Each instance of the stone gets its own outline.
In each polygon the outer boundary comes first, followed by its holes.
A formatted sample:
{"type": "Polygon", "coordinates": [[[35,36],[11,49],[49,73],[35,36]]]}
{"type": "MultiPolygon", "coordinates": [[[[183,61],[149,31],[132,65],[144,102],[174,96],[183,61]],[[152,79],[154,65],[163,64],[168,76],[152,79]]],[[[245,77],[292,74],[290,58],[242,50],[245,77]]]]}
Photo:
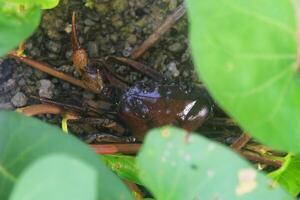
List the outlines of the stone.
{"type": "Polygon", "coordinates": [[[59,53],[61,49],[61,44],[59,42],[49,41],[47,44],[47,48],[54,53],[59,53]]]}
{"type": "Polygon", "coordinates": [[[42,97],[51,99],[53,97],[53,93],[54,85],[51,81],[46,79],[43,79],[39,81],[39,96],[42,97]]]}
{"type": "Polygon", "coordinates": [[[95,42],[90,41],[89,43],[88,41],[88,52],[90,57],[98,57],[99,55],[99,51],[97,43],[95,42]]]}
{"type": "Polygon", "coordinates": [[[113,0],[112,3],[112,9],[116,11],[115,12],[119,13],[125,11],[127,9],[128,3],[126,0],[113,0]]]}
{"type": "Polygon", "coordinates": [[[179,51],[183,50],[183,45],[181,43],[177,42],[172,44],[167,48],[171,51],[174,52],[181,52],[179,51]]]}
{"type": "Polygon", "coordinates": [[[173,61],[171,62],[168,64],[167,63],[167,68],[171,73],[173,77],[175,77],[179,76],[180,72],[178,70],[176,66],[176,62],[173,61]]]}
{"type": "Polygon", "coordinates": [[[11,100],[11,104],[12,102],[13,106],[18,107],[22,107],[26,105],[27,103],[28,98],[27,98],[25,94],[21,92],[17,92],[13,97],[11,100]]]}

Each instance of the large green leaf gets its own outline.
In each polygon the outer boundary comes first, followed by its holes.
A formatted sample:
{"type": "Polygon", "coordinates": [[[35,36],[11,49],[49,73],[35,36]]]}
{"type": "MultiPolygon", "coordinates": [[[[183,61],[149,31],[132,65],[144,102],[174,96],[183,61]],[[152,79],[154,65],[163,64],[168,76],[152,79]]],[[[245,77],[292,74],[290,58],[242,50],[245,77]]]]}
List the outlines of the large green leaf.
{"type": "Polygon", "coordinates": [[[21,175],[10,197],[10,200],[60,200],[72,199],[73,200],[90,200],[97,199],[97,170],[91,166],[79,159],[70,155],[58,154],[51,154],[39,159],[28,167],[21,175]]]}
{"type": "Polygon", "coordinates": [[[299,32],[296,25],[300,23],[299,18],[300,13],[299,0],[211,0],[207,1],[201,0],[187,0],[191,30],[191,44],[194,59],[201,77],[214,97],[221,106],[240,123],[242,127],[252,135],[267,144],[277,148],[300,153],[299,143],[300,139],[300,81],[299,70],[299,58],[297,41],[300,41],[299,32]]]}
{"type": "Polygon", "coordinates": [[[32,7],[29,9],[24,10],[17,4],[11,4],[10,2],[6,2],[2,0],[0,0],[0,56],[2,56],[12,49],[16,47],[21,42],[31,35],[37,27],[40,21],[41,12],[38,7],[32,7]]]}
{"type": "MultiPolygon", "coordinates": [[[[86,164],[92,167],[97,172],[96,176],[97,180],[97,199],[132,199],[131,194],[115,174],[105,167],[104,163],[97,156],[89,147],[72,136],[63,134],[62,131],[55,127],[43,123],[36,119],[29,118],[13,112],[8,113],[2,111],[0,114],[0,199],[7,199],[24,170],[32,163],[42,158],[51,154],[58,154],[62,153],[74,157],[74,159],[82,160],[82,165],[86,164]]],[[[85,184],[80,189],[89,191],[89,189],[84,187],[90,184],[85,184]]],[[[44,173],[47,174],[48,168],[44,168],[44,173]]],[[[56,164],[59,165],[64,165],[64,161],[56,164]]],[[[61,180],[57,180],[58,187],[61,180]]],[[[77,173],[81,173],[79,170],[74,176],[77,176],[77,173]]],[[[33,188],[28,188],[28,190],[35,189],[33,188]]],[[[81,184],[75,182],[73,184],[81,184]]],[[[45,176],[42,173],[41,177],[45,176]]],[[[82,173],[78,176],[83,176],[82,173]]]]}
{"type": "Polygon", "coordinates": [[[263,174],[252,168],[250,164],[228,149],[218,144],[197,135],[188,135],[179,129],[175,128],[162,128],[151,131],[146,138],[145,142],[137,158],[137,165],[140,171],[140,178],[143,184],[150,190],[157,200],[172,200],[213,199],[228,199],[232,200],[237,199],[243,200],[264,199],[280,200],[287,199],[294,199],[278,186],[273,185],[269,179],[263,174]]]}
{"type": "Polygon", "coordinates": [[[275,171],[269,174],[269,176],[273,178],[273,180],[274,180],[279,183],[286,188],[286,190],[292,194],[293,196],[297,196],[299,194],[300,190],[300,155],[293,155],[289,154],[285,159],[285,161],[282,167],[275,171]]]}

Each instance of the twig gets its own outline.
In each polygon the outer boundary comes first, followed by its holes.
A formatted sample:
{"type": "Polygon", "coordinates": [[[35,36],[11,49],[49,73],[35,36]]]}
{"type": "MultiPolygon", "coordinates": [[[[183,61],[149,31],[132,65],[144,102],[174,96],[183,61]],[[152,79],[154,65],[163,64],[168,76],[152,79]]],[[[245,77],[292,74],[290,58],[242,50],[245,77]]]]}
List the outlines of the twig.
{"type": "MultiPolygon", "coordinates": [[[[41,62],[35,61],[29,58],[23,56],[19,56],[14,53],[9,53],[8,56],[16,59],[34,68],[44,72],[51,75],[55,77],[63,80],[68,82],[72,84],[83,88],[89,90],[93,90],[91,89],[86,87],[84,83],[81,81],[73,77],[63,73],[59,71],[52,68],[46,64],[41,62]]],[[[97,93],[99,93],[96,91],[91,91],[97,93]]]]}
{"type": "Polygon", "coordinates": [[[35,105],[29,106],[21,108],[20,108],[15,111],[20,112],[27,116],[33,116],[41,114],[62,114],[63,112],[63,110],[59,107],[54,105],[46,104],[39,104],[35,105]]]}
{"type": "Polygon", "coordinates": [[[244,133],[240,135],[238,139],[235,140],[237,141],[233,141],[235,142],[231,144],[230,147],[232,148],[236,151],[240,151],[248,142],[251,138],[248,134],[247,134],[244,133]]]}
{"type": "Polygon", "coordinates": [[[136,154],[139,150],[141,146],[141,144],[94,144],[89,146],[98,154],[114,154],[118,153],[129,154],[136,154]]]}
{"type": "Polygon", "coordinates": [[[137,200],[142,200],[143,198],[142,192],[137,185],[131,182],[124,180],[124,182],[127,186],[133,193],[134,195],[134,199],[137,200]]]}
{"type": "Polygon", "coordinates": [[[67,111],[61,107],[57,106],[58,105],[46,104],[36,104],[38,105],[33,105],[17,109],[17,110],[15,111],[20,112],[27,116],[33,116],[41,114],[60,114],[67,115],[68,117],[68,119],[78,119],[79,117],[73,112],[67,111]]]}
{"type": "Polygon", "coordinates": [[[161,36],[162,35],[169,30],[172,25],[184,15],[186,10],[184,5],[182,3],[171,15],[167,17],[167,19],[159,26],[156,31],[147,38],[142,44],[141,46],[132,53],[131,58],[135,60],[141,57],[145,51],[155,43],[161,36]]]}
{"type": "Polygon", "coordinates": [[[151,68],[150,68],[143,64],[133,60],[127,58],[112,56],[111,56],[106,59],[115,59],[117,61],[130,66],[144,74],[155,80],[161,80],[163,79],[163,75],[156,71],[151,68]]]}
{"type": "Polygon", "coordinates": [[[242,151],[240,152],[239,152],[242,156],[251,161],[255,163],[260,163],[265,164],[269,166],[274,166],[272,167],[280,168],[282,165],[282,161],[273,159],[272,158],[264,157],[248,151],[242,151]]]}

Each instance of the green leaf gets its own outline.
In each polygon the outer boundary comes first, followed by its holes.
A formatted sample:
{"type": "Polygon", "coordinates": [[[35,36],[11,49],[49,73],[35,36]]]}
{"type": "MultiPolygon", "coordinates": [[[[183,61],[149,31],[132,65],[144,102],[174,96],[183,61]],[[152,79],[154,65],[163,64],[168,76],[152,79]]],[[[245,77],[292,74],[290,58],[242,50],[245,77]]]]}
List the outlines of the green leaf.
{"type": "Polygon", "coordinates": [[[152,193],[157,200],[168,200],[217,199],[228,199],[232,200],[237,199],[241,200],[266,199],[278,200],[289,199],[293,199],[277,185],[273,185],[269,179],[262,173],[252,168],[252,166],[227,148],[197,135],[187,135],[182,130],[175,128],[162,128],[150,131],[137,158],[137,165],[140,170],[140,178],[142,182],[152,193]]]}
{"type": "Polygon", "coordinates": [[[299,22],[299,0],[284,1],[280,0],[213,0],[207,1],[187,0],[191,29],[190,34],[193,57],[202,78],[215,99],[228,113],[234,117],[247,132],[264,143],[279,149],[295,152],[300,152],[299,142],[300,138],[300,81],[299,70],[296,65],[296,61],[300,56],[296,54],[298,48],[296,35],[300,32],[296,30],[296,26],[299,22]]]}
{"type": "Polygon", "coordinates": [[[67,200],[65,199],[80,200],[84,199],[88,200],[97,199],[97,170],[92,166],[78,158],[70,155],[58,154],[52,154],[43,157],[27,167],[21,175],[11,195],[10,200],[54,200],[67,200]]]}
{"type": "MultiPolygon", "coordinates": [[[[67,135],[57,128],[46,124],[36,119],[26,117],[20,114],[12,112],[2,112],[0,114],[0,199],[8,199],[11,192],[24,170],[37,160],[52,154],[63,154],[72,156],[75,159],[82,160],[83,164],[85,163],[90,166],[97,172],[96,176],[97,180],[97,199],[101,197],[107,199],[132,199],[132,196],[126,187],[113,172],[110,171],[98,157],[88,146],[70,135],[67,135]]],[[[89,185],[82,185],[81,189],[89,191],[89,188],[84,188],[89,185]]],[[[45,168],[43,173],[47,173],[50,168],[45,168]]],[[[59,165],[65,165],[64,161],[56,164],[59,165]]],[[[58,186],[65,187],[60,184],[60,180],[57,181],[58,186]]],[[[77,176],[80,171],[72,176],[77,176]]],[[[81,173],[79,176],[83,176],[81,173]]],[[[32,188],[28,188],[30,191],[32,188]]]]}
{"type": "Polygon", "coordinates": [[[11,2],[24,5],[30,7],[37,6],[43,9],[49,9],[53,8],[57,6],[59,2],[59,0],[10,0],[10,2],[11,2]]]}
{"type": "Polygon", "coordinates": [[[282,167],[268,175],[274,180],[279,183],[289,192],[294,196],[298,196],[297,195],[300,191],[300,155],[293,155],[289,154],[285,159],[285,161],[282,167]]]}
{"type": "Polygon", "coordinates": [[[117,174],[120,178],[139,184],[141,184],[141,183],[138,177],[138,171],[139,171],[136,166],[135,159],[136,158],[132,156],[120,155],[104,155],[100,157],[102,158],[102,159],[109,168],[117,174]]]}
{"type": "Polygon", "coordinates": [[[2,56],[12,49],[18,46],[18,44],[24,40],[28,37],[34,32],[38,25],[40,21],[41,12],[39,8],[33,7],[25,11],[18,11],[19,8],[15,5],[10,7],[6,5],[8,4],[0,1],[0,56],[2,56]]]}

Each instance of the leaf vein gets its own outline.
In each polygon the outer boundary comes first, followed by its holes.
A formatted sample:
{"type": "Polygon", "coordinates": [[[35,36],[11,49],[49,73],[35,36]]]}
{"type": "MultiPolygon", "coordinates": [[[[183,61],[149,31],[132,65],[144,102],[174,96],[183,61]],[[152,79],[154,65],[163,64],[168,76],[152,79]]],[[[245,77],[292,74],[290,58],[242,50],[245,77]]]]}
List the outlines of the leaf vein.
{"type": "Polygon", "coordinates": [[[293,35],[294,37],[295,32],[293,28],[281,23],[276,21],[269,17],[264,16],[254,12],[249,11],[249,8],[247,9],[240,6],[235,5],[227,0],[223,0],[223,3],[234,10],[243,14],[249,16],[256,18],[256,19],[269,25],[272,25],[285,32],[293,35]]]}

